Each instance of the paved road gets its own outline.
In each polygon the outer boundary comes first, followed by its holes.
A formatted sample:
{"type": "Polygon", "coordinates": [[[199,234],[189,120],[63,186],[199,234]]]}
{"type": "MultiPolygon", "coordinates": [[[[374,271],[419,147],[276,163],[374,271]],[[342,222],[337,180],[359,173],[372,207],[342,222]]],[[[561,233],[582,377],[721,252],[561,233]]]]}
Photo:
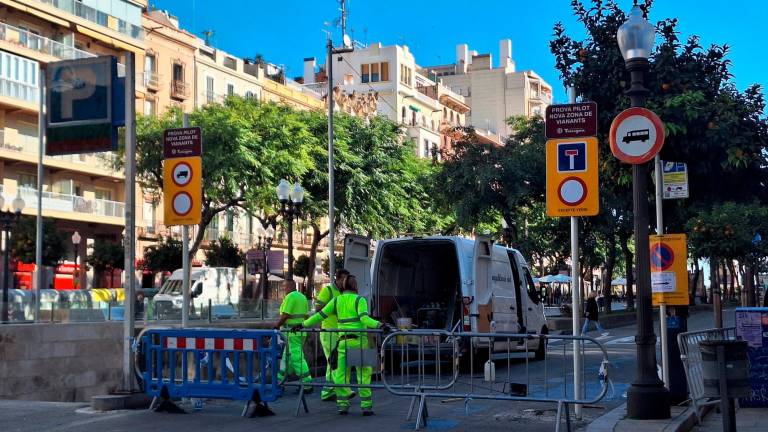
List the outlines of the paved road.
{"type": "MultiPolygon", "coordinates": [[[[121,411],[109,413],[88,413],[87,404],[55,403],[42,403],[19,401],[0,401],[0,431],[112,432],[141,430],[143,432],[177,430],[192,431],[205,430],[234,432],[258,429],[274,431],[316,430],[357,431],[365,428],[372,431],[412,430],[415,422],[404,420],[410,400],[406,398],[393,396],[384,390],[376,390],[374,394],[376,417],[363,418],[356,406],[348,417],[336,416],[333,404],[320,402],[316,393],[309,398],[310,413],[294,417],[297,401],[293,389],[288,389],[286,397],[271,405],[277,416],[251,419],[239,417],[242,404],[218,401],[207,401],[202,411],[183,415],[160,414],[143,411],[121,411]]],[[[546,403],[474,400],[465,405],[464,399],[437,399],[429,400],[430,421],[428,430],[481,430],[485,431],[518,429],[529,431],[550,431],[554,429],[555,404],[546,403]]],[[[565,391],[572,392],[572,377],[567,372],[572,360],[568,355],[562,356],[563,344],[567,352],[569,344],[555,341],[550,348],[548,362],[526,362],[520,357],[508,362],[499,362],[496,371],[497,381],[525,382],[525,369],[529,368],[531,380],[529,390],[531,394],[557,396],[565,391]],[[566,374],[561,373],[565,365],[566,374]]],[[[634,325],[613,329],[610,335],[597,337],[605,345],[610,355],[612,387],[606,398],[593,406],[584,407],[584,420],[576,423],[577,428],[625,401],[624,394],[635,374],[634,325]]],[[[597,350],[587,350],[585,373],[588,394],[593,395],[600,390],[596,372],[600,361],[597,350]]],[[[711,312],[698,312],[689,321],[689,330],[711,327],[713,320],[711,312]]],[[[462,375],[463,389],[467,389],[471,381],[477,393],[485,390],[481,374],[462,375]]],[[[733,311],[724,313],[725,325],[733,325],[733,311]]],[[[493,390],[499,392],[501,384],[493,390]]]]}

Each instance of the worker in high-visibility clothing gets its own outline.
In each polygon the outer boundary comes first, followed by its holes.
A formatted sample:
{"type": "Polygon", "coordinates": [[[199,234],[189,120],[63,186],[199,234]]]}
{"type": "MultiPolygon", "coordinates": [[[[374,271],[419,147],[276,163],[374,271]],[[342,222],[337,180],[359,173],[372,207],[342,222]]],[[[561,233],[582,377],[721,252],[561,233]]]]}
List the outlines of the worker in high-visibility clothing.
{"type": "MultiPolygon", "coordinates": [[[[357,330],[389,327],[370,317],[367,302],[365,298],[357,294],[357,281],[353,275],[349,275],[345,281],[341,295],[333,299],[320,311],[312,315],[293,330],[299,330],[303,327],[311,327],[332,316],[337,318],[339,330],[357,330]]],[[[350,384],[351,368],[346,366],[347,355],[354,355],[361,350],[368,348],[368,340],[367,333],[363,332],[346,331],[341,333],[335,349],[337,360],[333,373],[334,377],[334,384],[350,384]]],[[[340,415],[344,415],[348,413],[352,391],[349,387],[336,387],[337,408],[340,415]]],[[[360,386],[359,391],[361,408],[364,416],[370,416],[374,414],[371,388],[360,386]]],[[[355,367],[356,371],[357,383],[361,385],[371,385],[372,366],[355,367]]]]}
{"type": "MultiPolygon", "coordinates": [[[[340,295],[341,291],[340,287],[343,287],[346,278],[350,273],[346,270],[340,267],[336,272],[334,282],[323,287],[317,295],[315,301],[315,309],[318,313],[332,300],[340,295]]],[[[320,332],[320,340],[326,361],[326,370],[325,377],[326,383],[333,383],[333,370],[330,364],[330,356],[338,341],[339,332],[320,332]]],[[[336,401],[335,387],[323,387],[321,394],[321,400],[326,401],[336,401]]],[[[323,320],[320,327],[325,330],[334,330],[338,328],[337,320],[335,316],[331,316],[323,320]]]]}
{"type": "MultiPolygon", "coordinates": [[[[291,280],[286,280],[282,282],[282,289],[288,292],[280,306],[280,316],[276,328],[283,330],[287,340],[286,350],[282,357],[278,374],[278,379],[281,383],[285,376],[292,373],[298,376],[303,383],[311,383],[312,379],[303,349],[304,342],[307,336],[305,332],[290,330],[300,324],[307,318],[309,311],[309,303],[305,295],[297,289],[296,283],[291,280]]],[[[304,393],[311,393],[314,388],[306,386],[304,393]]]]}

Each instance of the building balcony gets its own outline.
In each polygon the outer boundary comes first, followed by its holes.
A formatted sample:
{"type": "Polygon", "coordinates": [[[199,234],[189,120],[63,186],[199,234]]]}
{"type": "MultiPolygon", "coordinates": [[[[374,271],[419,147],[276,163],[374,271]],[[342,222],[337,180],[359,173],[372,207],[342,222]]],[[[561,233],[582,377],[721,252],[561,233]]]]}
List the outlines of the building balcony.
{"type": "Polygon", "coordinates": [[[159,90],[159,80],[160,78],[158,74],[152,71],[145,71],[141,73],[139,82],[147,89],[155,91],[159,90]]]}
{"type": "Polygon", "coordinates": [[[0,77],[0,97],[5,97],[16,100],[21,102],[23,107],[27,109],[36,111],[38,110],[39,96],[40,91],[39,87],[16,81],[0,77]]]}
{"type": "Polygon", "coordinates": [[[189,86],[184,81],[178,80],[173,80],[170,84],[170,94],[172,98],[183,100],[189,98],[189,86]]]}
{"type": "MultiPolygon", "coordinates": [[[[124,218],[125,208],[125,204],[121,202],[99,199],[89,199],[79,196],[44,191],[42,194],[42,209],[68,213],[77,213],[116,218],[124,218]]],[[[25,202],[25,206],[35,210],[38,200],[38,194],[36,189],[22,186],[17,189],[19,194],[25,202]]]]}
{"type": "Polygon", "coordinates": [[[42,3],[47,4],[76,16],[116,31],[134,39],[140,40],[144,40],[144,32],[141,26],[128,23],[128,22],[86,5],[79,1],[75,0],[36,0],[42,3]]]}
{"type": "MultiPolygon", "coordinates": [[[[93,177],[107,177],[115,179],[123,179],[122,173],[116,172],[113,168],[116,156],[112,153],[80,154],[49,156],[44,157],[44,162],[46,166],[62,169],[66,169],[85,173],[93,177]]],[[[3,157],[36,164],[39,147],[39,137],[21,134],[10,135],[0,128],[0,155],[3,157]]]]}
{"type": "Polygon", "coordinates": [[[49,56],[64,60],[88,58],[96,56],[93,54],[62,43],[4,23],[0,23],[0,41],[6,42],[49,56]]]}

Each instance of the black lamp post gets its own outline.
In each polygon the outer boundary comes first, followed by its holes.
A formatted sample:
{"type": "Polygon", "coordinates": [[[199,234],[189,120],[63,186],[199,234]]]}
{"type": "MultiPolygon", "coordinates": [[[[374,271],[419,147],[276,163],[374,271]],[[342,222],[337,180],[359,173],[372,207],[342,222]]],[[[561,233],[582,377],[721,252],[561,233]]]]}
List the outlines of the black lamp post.
{"type": "MultiPolygon", "coordinates": [[[[636,269],[637,333],[635,337],[637,362],[637,376],[628,391],[627,411],[630,418],[643,419],[665,419],[670,417],[669,392],[657,375],[656,366],[656,338],[653,328],[650,275],[649,236],[649,222],[647,188],[648,164],[634,164],[633,169],[633,205],[636,269]]],[[[627,93],[630,97],[632,107],[644,107],[649,90],[644,86],[644,76],[649,68],[649,57],[654,44],[655,29],[643,16],[641,8],[635,4],[632,9],[627,20],[618,30],[617,37],[620,49],[631,78],[631,85],[627,93]]]]}
{"type": "Polygon", "coordinates": [[[0,194],[0,222],[5,239],[4,246],[4,255],[2,295],[2,309],[0,317],[3,323],[9,322],[9,289],[11,272],[10,269],[10,249],[11,245],[10,240],[11,228],[20,220],[21,212],[25,205],[24,201],[18,194],[12,203],[13,211],[9,210],[3,210],[5,203],[4,198],[0,194]]]}
{"type": "Polygon", "coordinates": [[[268,287],[268,253],[271,248],[275,232],[275,230],[273,226],[267,222],[268,226],[265,230],[263,226],[258,227],[258,238],[257,249],[262,250],[263,261],[261,269],[262,271],[261,279],[262,299],[267,301],[268,297],[267,289],[268,287]]]}
{"type": "Polygon", "coordinates": [[[299,183],[294,183],[292,187],[287,180],[282,179],[276,188],[278,197],[281,204],[280,215],[288,221],[288,265],[287,280],[293,280],[293,219],[299,215],[299,209],[303,202],[304,191],[299,183]]]}

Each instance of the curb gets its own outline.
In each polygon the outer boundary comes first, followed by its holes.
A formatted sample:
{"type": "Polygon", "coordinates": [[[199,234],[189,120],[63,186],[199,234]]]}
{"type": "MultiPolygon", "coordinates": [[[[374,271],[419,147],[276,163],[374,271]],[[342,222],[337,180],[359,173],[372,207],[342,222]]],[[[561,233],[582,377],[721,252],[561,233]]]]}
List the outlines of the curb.
{"type": "Polygon", "coordinates": [[[607,432],[631,430],[636,432],[651,431],[678,432],[688,432],[692,430],[696,424],[696,419],[693,408],[689,407],[679,413],[675,414],[669,420],[653,420],[647,421],[626,419],[626,403],[625,403],[596,419],[586,427],[586,432],[607,432]]]}
{"type": "Polygon", "coordinates": [[[98,412],[130,409],[137,409],[148,408],[151,401],[151,398],[144,393],[127,393],[121,394],[101,395],[92,397],[91,404],[91,409],[98,412]]]}

